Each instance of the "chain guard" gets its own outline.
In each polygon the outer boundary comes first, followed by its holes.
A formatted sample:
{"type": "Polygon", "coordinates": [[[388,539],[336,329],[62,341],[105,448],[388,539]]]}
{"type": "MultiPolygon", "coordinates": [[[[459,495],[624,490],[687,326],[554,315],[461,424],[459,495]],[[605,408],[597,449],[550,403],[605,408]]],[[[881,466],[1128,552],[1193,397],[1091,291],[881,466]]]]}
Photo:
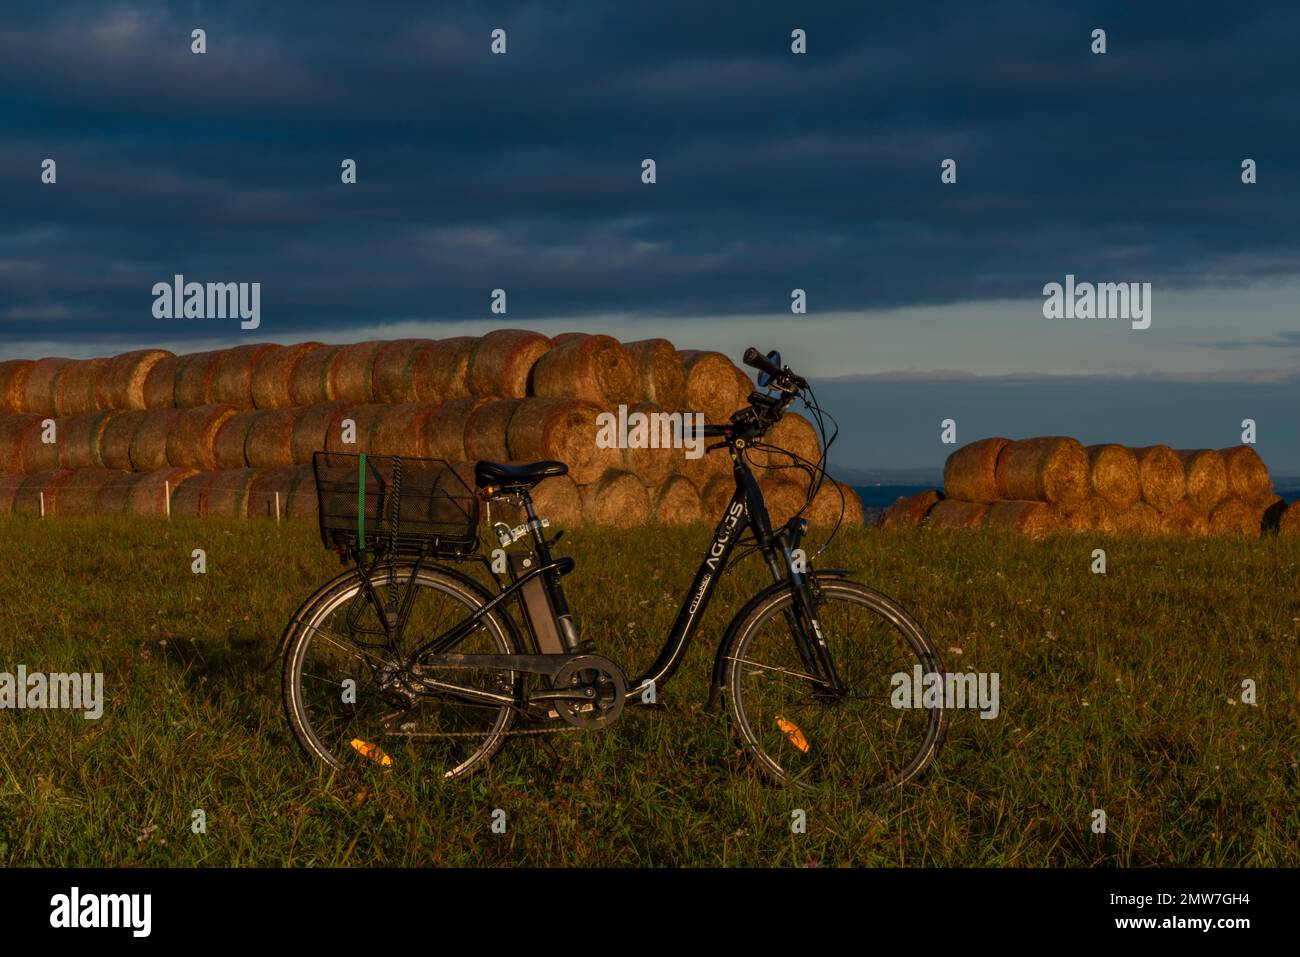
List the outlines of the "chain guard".
{"type": "Polygon", "coordinates": [[[576,728],[589,729],[603,728],[616,721],[622,712],[626,697],[626,680],[621,670],[610,660],[598,655],[580,655],[570,659],[556,671],[553,681],[554,689],[591,687],[593,693],[590,701],[555,700],[552,705],[563,720],[576,728]]]}

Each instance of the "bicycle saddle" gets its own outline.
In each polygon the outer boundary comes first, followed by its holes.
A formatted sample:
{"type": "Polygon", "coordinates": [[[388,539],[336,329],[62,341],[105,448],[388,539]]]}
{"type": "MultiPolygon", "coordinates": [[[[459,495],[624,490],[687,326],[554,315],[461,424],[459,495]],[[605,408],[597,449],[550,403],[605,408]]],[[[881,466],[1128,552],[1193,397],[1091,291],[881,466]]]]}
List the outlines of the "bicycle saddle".
{"type": "Polygon", "coordinates": [[[478,461],[475,465],[475,479],[478,487],[495,486],[506,488],[530,488],[546,478],[565,475],[568,471],[567,464],[550,460],[527,463],[503,463],[491,461],[478,461]]]}

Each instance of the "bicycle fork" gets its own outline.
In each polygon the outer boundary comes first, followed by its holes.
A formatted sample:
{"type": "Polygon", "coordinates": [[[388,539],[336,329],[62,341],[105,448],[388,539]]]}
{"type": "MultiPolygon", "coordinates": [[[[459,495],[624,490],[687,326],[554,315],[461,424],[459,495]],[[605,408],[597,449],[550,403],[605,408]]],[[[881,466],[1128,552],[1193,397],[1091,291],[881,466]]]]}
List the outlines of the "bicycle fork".
{"type": "MultiPolygon", "coordinates": [[[[794,530],[783,528],[774,536],[777,547],[768,551],[768,563],[776,581],[789,581],[794,597],[792,608],[783,613],[797,652],[807,673],[814,678],[814,695],[818,697],[840,697],[848,691],[839,676],[817,614],[816,596],[809,576],[795,567],[793,552],[802,536],[802,528],[794,530]]],[[[800,526],[807,524],[800,520],[800,526]]]]}

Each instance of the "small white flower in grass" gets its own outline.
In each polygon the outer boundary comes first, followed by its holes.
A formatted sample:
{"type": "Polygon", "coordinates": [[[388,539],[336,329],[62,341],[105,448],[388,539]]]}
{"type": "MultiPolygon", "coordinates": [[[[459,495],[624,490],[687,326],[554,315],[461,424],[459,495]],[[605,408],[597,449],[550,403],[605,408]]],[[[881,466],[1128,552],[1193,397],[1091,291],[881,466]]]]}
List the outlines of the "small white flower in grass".
{"type": "Polygon", "coordinates": [[[948,652],[956,656],[961,656],[963,652],[962,648],[955,646],[951,646],[948,648],[948,652]]]}
{"type": "Polygon", "coordinates": [[[1086,700],[1082,700],[1081,703],[1083,707],[1088,707],[1090,703],[1086,700]]]}

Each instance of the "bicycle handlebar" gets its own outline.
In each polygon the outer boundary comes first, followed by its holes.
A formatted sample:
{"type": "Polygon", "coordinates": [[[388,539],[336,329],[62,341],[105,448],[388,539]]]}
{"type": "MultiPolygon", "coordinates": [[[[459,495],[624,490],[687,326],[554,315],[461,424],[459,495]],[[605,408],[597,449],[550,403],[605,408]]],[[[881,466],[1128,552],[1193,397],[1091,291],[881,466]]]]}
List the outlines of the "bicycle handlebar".
{"type": "Polygon", "coordinates": [[[775,378],[782,374],[782,369],[752,346],[747,348],[743,356],[744,364],[764,372],[775,378]]]}

